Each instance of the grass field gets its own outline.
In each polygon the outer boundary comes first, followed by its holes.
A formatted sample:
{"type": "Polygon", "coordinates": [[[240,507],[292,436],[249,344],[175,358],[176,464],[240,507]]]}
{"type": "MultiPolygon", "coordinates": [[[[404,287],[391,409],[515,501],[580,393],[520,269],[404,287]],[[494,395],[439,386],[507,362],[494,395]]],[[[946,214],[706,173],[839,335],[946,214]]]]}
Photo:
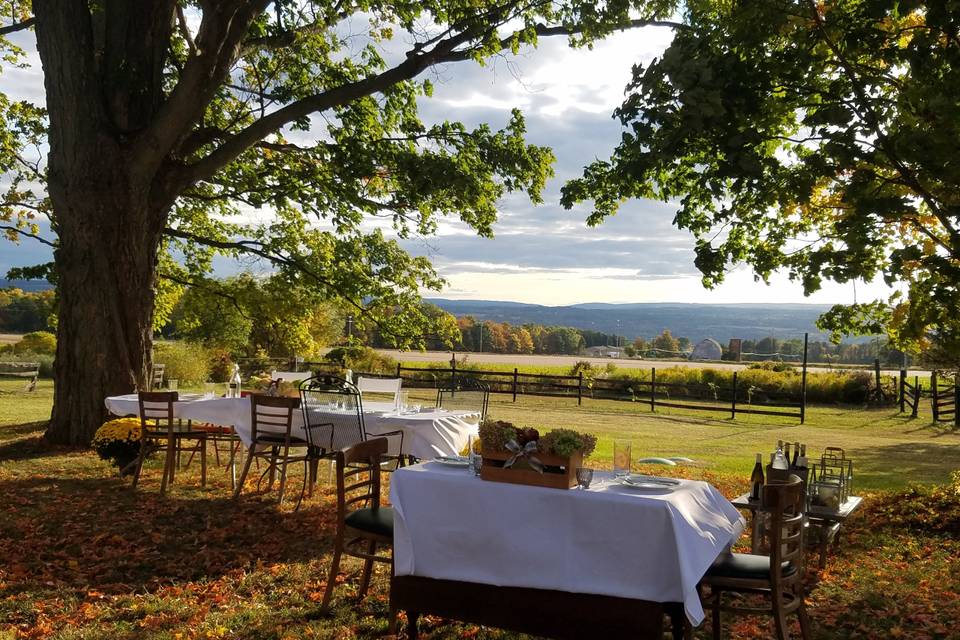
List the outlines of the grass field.
{"type": "MultiPolygon", "coordinates": [[[[298,512],[252,493],[238,502],[230,501],[228,477],[221,468],[211,471],[207,488],[201,488],[196,463],[181,473],[169,495],[158,496],[159,464],[152,460],[137,492],[114,476],[116,471],[89,451],[46,447],[39,438],[52,401],[52,383],[42,380],[37,393],[24,394],[22,380],[0,380],[0,492],[4,505],[0,522],[0,640],[52,638],[59,640],[237,638],[250,640],[308,638],[375,638],[385,633],[388,587],[382,568],[365,601],[355,600],[360,563],[345,562],[329,618],[318,608],[331,555],[333,497],[326,483],[298,512]]],[[[854,457],[857,489],[866,495],[865,508],[848,524],[843,541],[821,573],[810,572],[808,601],[817,640],[860,638],[960,639],[960,575],[955,571],[960,553],[960,487],[949,482],[950,470],[960,468],[960,434],[930,426],[928,415],[912,421],[888,410],[812,408],[807,424],[752,416],[732,422],[720,415],[673,411],[651,415],[648,408],[624,402],[586,400],[580,409],[572,399],[492,397],[491,416],[537,427],[567,426],[596,432],[601,442],[593,464],[608,466],[613,437],[630,437],[635,455],[687,455],[699,464],[664,472],[709,480],[730,498],[745,487],[754,452],[768,452],[778,438],[804,441],[815,454],[825,445],[843,446],[854,457]]],[[[429,617],[424,625],[426,638],[518,639],[514,634],[429,617]]],[[[728,618],[724,637],[738,640],[771,638],[771,627],[765,618],[728,618]]],[[[413,394],[427,402],[433,395],[426,391],[413,394]]],[[[696,637],[709,638],[709,623],[696,637]]]]}

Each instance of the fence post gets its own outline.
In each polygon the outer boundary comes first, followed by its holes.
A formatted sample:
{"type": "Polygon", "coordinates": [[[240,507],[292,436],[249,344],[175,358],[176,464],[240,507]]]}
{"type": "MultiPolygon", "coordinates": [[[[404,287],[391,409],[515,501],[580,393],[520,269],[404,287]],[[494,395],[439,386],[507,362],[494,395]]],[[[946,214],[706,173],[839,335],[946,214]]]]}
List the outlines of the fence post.
{"type": "Polygon", "coordinates": [[[582,406],[583,379],[583,373],[581,370],[578,375],[578,406],[582,406]]]}
{"type": "Polygon", "coordinates": [[[960,427],[960,373],[954,375],[954,424],[956,427],[960,427]]]}
{"type": "Polygon", "coordinates": [[[881,363],[879,358],[876,358],[874,362],[875,374],[875,385],[876,389],[875,396],[876,403],[881,403],[886,399],[881,384],[881,363]]]}
{"type": "Polygon", "coordinates": [[[456,381],[456,360],[455,358],[451,360],[451,389],[456,389],[457,386],[456,381]]]}
{"type": "Polygon", "coordinates": [[[518,383],[518,369],[515,367],[513,374],[512,396],[513,396],[512,400],[515,404],[516,400],[518,383]]]}
{"type": "Polygon", "coordinates": [[[399,378],[401,377],[401,365],[398,361],[396,368],[396,377],[399,378]]]}
{"type": "Polygon", "coordinates": [[[899,389],[899,410],[901,414],[905,411],[905,403],[906,379],[907,371],[903,369],[900,370],[899,389]]]}
{"type": "Polygon", "coordinates": [[[931,395],[932,403],[933,421],[936,422],[939,420],[938,409],[938,390],[939,384],[937,378],[937,373],[935,369],[931,374],[931,395]]]}
{"type": "Polygon", "coordinates": [[[802,367],[801,392],[800,421],[801,425],[805,423],[806,404],[806,390],[807,376],[808,354],[808,342],[809,334],[805,332],[804,341],[804,347],[802,367]]]}
{"type": "Polygon", "coordinates": [[[921,384],[919,381],[919,377],[915,375],[915,394],[914,401],[912,407],[912,417],[916,418],[918,414],[918,409],[919,405],[922,395],[922,391],[921,384]]]}
{"type": "Polygon", "coordinates": [[[736,413],[737,392],[738,386],[738,376],[736,370],[733,373],[733,388],[732,392],[731,413],[731,419],[735,419],[736,413]]]}
{"type": "Polygon", "coordinates": [[[651,394],[650,403],[652,412],[655,412],[656,377],[656,368],[652,366],[651,371],[651,394]]]}

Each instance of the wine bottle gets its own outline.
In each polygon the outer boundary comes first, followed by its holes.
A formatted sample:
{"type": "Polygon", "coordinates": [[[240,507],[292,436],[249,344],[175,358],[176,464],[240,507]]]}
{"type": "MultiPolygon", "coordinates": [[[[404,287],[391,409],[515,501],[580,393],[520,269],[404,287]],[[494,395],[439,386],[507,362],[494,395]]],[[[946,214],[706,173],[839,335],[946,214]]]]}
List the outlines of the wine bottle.
{"type": "Polygon", "coordinates": [[[764,477],[762,465],[762,455],[759,453],[756,454],[756,462],[751,475],[751,489],[750,500],[759,501],[761,497],[762,488],[764,483],[764,477]]]}
{"type": "Polygon", "coordinates": [[[789,442],[785,442],[784,445],[783,453],[788,464],[788,466],[791,459],[791,455],[790,450],[791,446],[789,442]]]}
{"type": "Polygon", "coordinates": [[[795,468],[798,466],[798,462],[800,450],[800,442],[795,442],[794,445],[793,455],[791,463],[791,467],[795,468]]]}
{"type": "Polygon", "coordinates": [[[234,364],[234,370],[229,383],[229,393],[230,397],[237,398],[241,396],[241,378],[239,365],[234,364]]]}
{"type": "Polygon", "coordinates": [[[805,470],[808,466],[808,461],[806,455],[806,445],[802,443],[800,455],[797,460],[797,467],[805,470]]]}
{"type": "Polygon", "coordinates": [[[777,450],[775,451],[771,466],[773,469],[782,470],[787,470],[789,467],[788,463],[783,451],[782,441],[779,441],[777,450]]]}

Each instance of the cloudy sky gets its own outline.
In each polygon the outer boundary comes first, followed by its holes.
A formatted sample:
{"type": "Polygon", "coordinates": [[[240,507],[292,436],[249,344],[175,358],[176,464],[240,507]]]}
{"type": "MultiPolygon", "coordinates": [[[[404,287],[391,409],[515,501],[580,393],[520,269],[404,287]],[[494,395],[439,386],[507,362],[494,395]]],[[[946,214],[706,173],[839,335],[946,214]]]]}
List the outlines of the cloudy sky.
{"type": "MultiPolygon", "coordinates": [[[[590,51],[568,49],[563,38],[543,39],[538,49],[494,61],[484,68],[471,62],[449,65],[431,72],[435,88],[433,98],[421,100],[423,118],[428,122],[457,118],[469,125],[486,123],[495,128],[506,127],[512,107],[520,107],[526,116],[529,142],[552,147],[556,156],[555,176],[548,184],[543,204],[534,207],[522,194],[504,198],[494,239],[479,238],[460,222],[444,221],[437,236],[403,241],[409,252],[428,256],[449,283],[445,291],[427,294],[449,298],[507,300],[552,305],[592,302],[803,302],[830,303],[872,299],[886,292],[880,285],[831,285],[807,299],[799,286],[781,276],[769,286],[755,282],[749,270],[733,270],[724,284],[712,291],[704,290],[693,264],[693,236],[675,229],[671,223],[675,208],[665,203],[637,200],[624,204],[617,216],[592,229],[586,226],[587,207],[566,211],[559,204],[560,187],[594,159],[608,157],[622,130],[610,114],[621,102],[632,64],[656,57],[670,41],[669,29],[649,28],[613,36],[590,51]]],[[[27,239],[18,247],[0,239],[0,275],[12,266],[33,264],[50,259],[47,249],[27,239]]],[[[2,79],[4,93],[35,99],[41,97],[42,84],[37,66],[24,70],[5,69],[2,79]]],[[[235,269],[222,264],[223,271],[235,269]]]]}

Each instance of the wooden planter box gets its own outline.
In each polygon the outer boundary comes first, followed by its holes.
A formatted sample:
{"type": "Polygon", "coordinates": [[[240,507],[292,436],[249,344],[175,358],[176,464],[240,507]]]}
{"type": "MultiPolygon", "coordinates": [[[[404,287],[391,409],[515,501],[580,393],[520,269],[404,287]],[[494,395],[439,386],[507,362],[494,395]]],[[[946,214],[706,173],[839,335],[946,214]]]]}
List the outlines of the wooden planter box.
{"type": "Polygon", "coordinates": [[[568,458],[538,452],[534,456],[547,467],[542,474],[530,468],[525,461],[518,461],[514,467],[508,468],[503,468],[503,463],[513,455],[507,452],[491,452],[483,449],[482,457],[481,478],[485,480],[562,489],[569,489],[577,486],[576,469],[582,465],[582,455],[577,453],[568,458]],[[561,472],[551,471],[548,467],[561,467],[561,472]]]}

